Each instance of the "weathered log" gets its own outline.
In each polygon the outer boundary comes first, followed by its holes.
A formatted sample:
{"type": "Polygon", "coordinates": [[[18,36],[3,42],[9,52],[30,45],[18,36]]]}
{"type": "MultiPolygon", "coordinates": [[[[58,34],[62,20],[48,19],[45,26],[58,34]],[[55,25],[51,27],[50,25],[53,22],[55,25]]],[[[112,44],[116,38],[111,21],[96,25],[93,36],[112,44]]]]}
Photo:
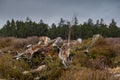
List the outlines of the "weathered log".
{"type": "Polygon", "coordinates": [[[33,69],[29,71],[26,71],[22,72],[24,75],[32,73],[36,73],[40,71],[44,68],[45,68],[45,65],[41,65],[43,66],[39,66],[37,69],[33,69]]]}

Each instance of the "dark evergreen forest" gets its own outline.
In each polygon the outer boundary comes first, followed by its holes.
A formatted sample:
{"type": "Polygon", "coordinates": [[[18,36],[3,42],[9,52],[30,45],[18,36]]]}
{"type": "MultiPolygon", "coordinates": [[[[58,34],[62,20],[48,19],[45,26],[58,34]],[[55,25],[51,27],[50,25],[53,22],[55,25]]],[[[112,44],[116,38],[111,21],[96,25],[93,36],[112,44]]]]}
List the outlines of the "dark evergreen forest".
{"type": "MultiPolygon", "coordinates": [[[[42,20],[39,21],[39,23],[37,23],[33,21],[28,17],[27,16],[26,21],[23,21],[19,20],[15,21],[14,19],[10,20],[8,20],[4,26],[0,29],[0,36],[3,37],[11,37],[24,38],[32,36],[47,36],[53,39],[54,38],[58,37],[59,36],[63,38],[63,39],[67,39],[68,35],[69,26],[70,26],[69,22],[65,23],[67,22],[62,18],[61,18],[59,23],[57,25],[54,23],[50,26],[47,24],[42,20]]],[[[107,25],[105,24],[103,19],[97,20],[94,24],[92,19],[87,19],[89,20],[81,24],[78,23],[78,20],[75,16],[74,21],[74,22],[71,27],[71,39],[83,38],[84,39],[91,37],[95,34],[100,34],[104,37],[120,37],[120,27],[118,26],[117,25],[117,21],[116,23],[114,19],[112,19],[109,25],[107,25]]]]}

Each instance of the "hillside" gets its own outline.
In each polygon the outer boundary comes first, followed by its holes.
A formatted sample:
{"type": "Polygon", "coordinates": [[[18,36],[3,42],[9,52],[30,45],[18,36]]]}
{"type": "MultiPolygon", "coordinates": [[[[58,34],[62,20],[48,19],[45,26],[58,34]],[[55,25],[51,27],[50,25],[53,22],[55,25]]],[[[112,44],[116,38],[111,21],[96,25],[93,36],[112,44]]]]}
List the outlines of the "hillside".
{"type": "MultiPolygon", "coordinates": [[[[36,55],[32,58],[32,64],[27,62],[23,59],[18,59],[20,60],[12,59],[19,53],[21,53],[25,51],[27,45],[32,44],[32,45],[36,45],[39,41],[39,37],[18,38],[11,37],[5,38],[1,37],[0,40],[0,77],[1,79],[10,80],[119,80],[120,78],[119,73],[120,75],[120,38],[101,38],[97,39],[93,44],[92,42],[93,38],[89,38],[82,41],[82,43],[76,43],[77,40],[71,40],[71,47],[70,54],[72,61],[68,64],[68,68],[65,68],[61,61],[58,57],[58,53],[54,51],[51,53],[55,53],[55,55],[52,59],[52,62],[50,57],[45,55],[44,60],[45,61],[41,61],[44,59],[36,59],[39,57],[36,55]],[[45,65],[45,67],[43,68],[39,67],[43,65],[45,65]],[[27,74],[24,74],[26,70],[27,74]],[[88,49],[90,51],[85,51],[88,49]]],[[[48,53],[52,51],[52,49],[51,49],[47,51],[48,53]]],[[[40,54],[38,53],[40,52],[36,53],[36,54],[40,54]]]]}

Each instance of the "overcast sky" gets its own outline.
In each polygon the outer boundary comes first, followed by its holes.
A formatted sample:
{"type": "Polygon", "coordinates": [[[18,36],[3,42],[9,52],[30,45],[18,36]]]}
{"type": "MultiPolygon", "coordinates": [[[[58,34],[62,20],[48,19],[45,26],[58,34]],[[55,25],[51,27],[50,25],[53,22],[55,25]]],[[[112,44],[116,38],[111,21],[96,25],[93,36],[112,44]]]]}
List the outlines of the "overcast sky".
{"type": "Polygon", "coordinates": [[[81,23],[88,20],[88,18],[92,18],[95,23],[97,19],[99,19],[103,18],[105,23],[108,24],[111,22],[111,19],[115,19],[115,20],[120,27],[120,0],[0,0],[0,27],[1,27],[5,24],[7,20],[11,20],[12,18],[16,20],[26,20],[26,17],[31,17],[29,18],[33,21],[39,22],[41,18],[46,24],[47,22],[50,26],[53,22],[57,24],[60,20],[60,18],[62,18],[66,20],[71,21],[72,17],[75,16],[78,18],[78,22],[81,23]]]}

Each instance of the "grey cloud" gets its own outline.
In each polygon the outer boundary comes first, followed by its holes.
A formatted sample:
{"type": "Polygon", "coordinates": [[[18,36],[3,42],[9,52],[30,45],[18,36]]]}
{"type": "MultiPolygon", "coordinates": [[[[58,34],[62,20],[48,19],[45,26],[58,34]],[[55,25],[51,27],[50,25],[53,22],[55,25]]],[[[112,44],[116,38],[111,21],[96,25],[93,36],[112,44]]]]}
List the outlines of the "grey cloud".
{"type": "Polygon", "coordinates": [[[39,21],[39,19],[43,19],[46,22],[50,24],[50,23],[54,22],[58,23],[58,22],[62,16],[65,20],[66,19],[70,20],[73,15],[76,14],[80,22],[86,21],[88,18],[92,18],[94,20],[102,18],[106,20],[106,21],[108,24],[113,17],[118,23],[120,26],[119,20],[120,22],[120,16],[119,18],[120,10],[119,12],[120,4],[120,0],[0,0],[0,26],[4,24],[6,20],[8,20],[12,18],[16,19],[20,19],[25,20],[25,18],[29,16],[32,19],[36,21],[39,21]]]}

